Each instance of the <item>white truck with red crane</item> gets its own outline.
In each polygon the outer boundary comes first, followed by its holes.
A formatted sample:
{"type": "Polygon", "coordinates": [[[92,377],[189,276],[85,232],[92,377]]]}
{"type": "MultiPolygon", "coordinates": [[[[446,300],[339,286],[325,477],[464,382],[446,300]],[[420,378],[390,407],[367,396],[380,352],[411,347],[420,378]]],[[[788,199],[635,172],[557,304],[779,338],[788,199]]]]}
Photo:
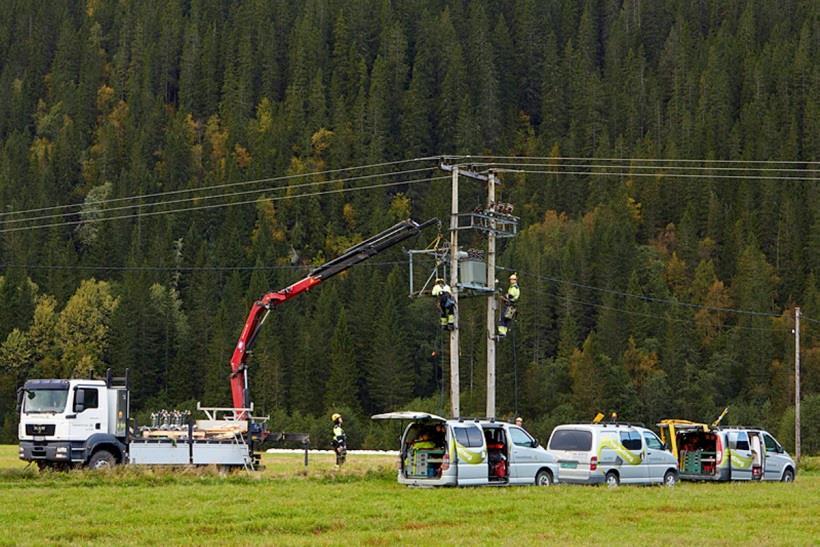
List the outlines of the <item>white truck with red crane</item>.
{"type": "Polygon", "coordinates": [[[261,327],[272,309],[359,263],[417,234],[436,219],[420,224],[408,219],[352,247],[336,258],[314,269],[304,278],[279,291],[269,292],[253,303],[230,361],[232,407],[218,408],[197,407],[207,415],[205,420],[165,423],[160,427],[136,429],[130,418],[130,395],[128,377],[114,378],[109,370],[105,379],[28,379],[18,391],[20,418],[18,431],[20,459],[35,463],[40,467],[65,468],[79,466],[103,468],[119,464],[155,465],[217,465],[255,469],[260,458],[253,448],[271,436],[266,427],[266,419],[254,416],[249,387],[248,358],[261,327]]]}

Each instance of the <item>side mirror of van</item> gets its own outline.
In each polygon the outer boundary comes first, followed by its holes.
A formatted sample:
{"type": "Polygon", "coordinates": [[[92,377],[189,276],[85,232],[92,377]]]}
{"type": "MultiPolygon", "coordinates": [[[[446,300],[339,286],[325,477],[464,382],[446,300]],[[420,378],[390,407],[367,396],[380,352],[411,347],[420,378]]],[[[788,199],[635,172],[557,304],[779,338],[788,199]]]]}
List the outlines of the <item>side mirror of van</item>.
{"type": "Polygon", "coordinates": [[[781,445],[777,445],[776,450],[777,453],[782,454],[785,452],[782,446],[781,445]]]}
{"type": "Polygon", "coordinates": [[[17,395],[16,412],[19,416],[22,406],[22,404],[24,392],[24,388],[20,387],[17,391],[17,395]]]}
{"type": "Polygon", "coordinates": [[[532,442],[531,444],[532,448],[536,448],[541,445],[540,444],[539,440],[536,437],[532,442]]]}

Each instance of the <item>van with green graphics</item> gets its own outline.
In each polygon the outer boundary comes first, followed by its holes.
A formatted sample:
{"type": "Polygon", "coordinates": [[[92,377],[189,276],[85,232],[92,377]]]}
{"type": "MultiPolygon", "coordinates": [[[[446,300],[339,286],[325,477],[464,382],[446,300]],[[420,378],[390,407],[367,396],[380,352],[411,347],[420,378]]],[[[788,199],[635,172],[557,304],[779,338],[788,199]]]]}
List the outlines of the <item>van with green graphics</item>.
{"type": "Polygon", "coordinates": [[[650,430],[638,425],[620,423],[561,424],[553,430],[547,448],[548,452],[557,458],[562,482],[586,484],[606,484],[611,487],[621,484],[662,484],[673,486],[678,482],[678,472],[674,456],[665,447],[659,438],[650,430]]]}
{"type": "Polygon", "coordinates": [[[726,426],[721,427],[683,420],[667,419],[658,424],[661,436],[669,445],[677,463],[681,479],[699,481],[764,480],[790,482],[794,480],[796,472],[795,462],[771,434],[759,427],[726,426]]]}
{"type": "Polygon", "coordinates": [[[401,411],[371,416],[375,420],[396,420],[409,423],[403,429],[397,478],[400,484],[419,486],[537,485],[548,486],[558,481],[558,467],[555,459],[522,427],[496,420],[475,418],[449,419],[423,412],[401,411]]]}

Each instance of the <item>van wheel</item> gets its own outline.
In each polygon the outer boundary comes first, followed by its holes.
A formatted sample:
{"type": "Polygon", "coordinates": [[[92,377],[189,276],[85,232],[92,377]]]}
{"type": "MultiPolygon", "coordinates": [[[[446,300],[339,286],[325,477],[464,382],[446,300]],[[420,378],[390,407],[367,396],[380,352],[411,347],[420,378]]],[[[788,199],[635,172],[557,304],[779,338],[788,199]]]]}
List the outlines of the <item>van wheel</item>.
{"type": "Polygon", "coordinates": [[[669,470],[664,474],[663,484],[668,487],[674,487],[678,482],[678,475],[674,470],[669,470]]]}
{"type": "Polygon", "coordinates": [[[535,480],[535,484],[538,486],[551,486],[553,483],[553,479],[551,473],[547,470],[542,470],[537,473],[535,480]]]}
{"type": "Polygon", "coordinates": [[[99,470],[112,468],[116,463],[116,459],[113,454],[112,454],[106,450],[99,450],[92,455],[88,463],[88,467],[91,469],[99,470]]]}
{"type": "Polygon", "coordinates": [[[794,472],[790,469],[786,469],[783,474],[781,481],[784,482],[793,482],[794,480],[794,472]]]}
{"type": "Polygon", "coordinates": [[[618,487],[620,483],[619,477],[617,473],[613,471],[611,471],[606,474],[605,479],[606,485],[610,488],[618,487]]]}

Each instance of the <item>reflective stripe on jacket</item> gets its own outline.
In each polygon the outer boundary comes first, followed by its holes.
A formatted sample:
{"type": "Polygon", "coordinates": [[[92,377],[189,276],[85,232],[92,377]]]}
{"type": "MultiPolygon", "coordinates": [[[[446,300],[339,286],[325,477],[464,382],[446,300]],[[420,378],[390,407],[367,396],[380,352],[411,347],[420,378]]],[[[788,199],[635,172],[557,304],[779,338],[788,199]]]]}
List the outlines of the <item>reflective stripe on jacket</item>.
{"type": "Polygon", "coordinates": [[[512,303],[516,303],[520,296],[520,287],[516,284],[512,284],[514,285],[510,285],[507,291],[507,297],[508,301],[512,303]]]}

